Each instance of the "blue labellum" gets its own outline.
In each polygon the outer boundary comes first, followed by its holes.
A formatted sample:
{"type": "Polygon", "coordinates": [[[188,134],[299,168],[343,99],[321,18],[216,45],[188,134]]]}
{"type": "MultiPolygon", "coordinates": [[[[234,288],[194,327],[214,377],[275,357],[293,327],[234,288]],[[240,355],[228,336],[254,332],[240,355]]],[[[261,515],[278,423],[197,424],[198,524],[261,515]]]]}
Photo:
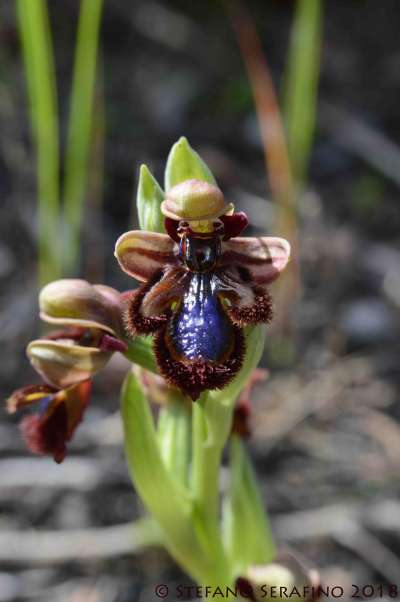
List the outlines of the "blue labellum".
{"type": "Polygon", "coordinates": [[[169,331],[169,341],[172,345],[177,355],[190,360],[201,359],[211,361],[219,361],[231,348],[233,337],[232,326],[217,295],[213,274],[209,272],[205,273],[198,273],[194,272],[188,288],[183,295],[178,307],[171,321],[169,331]]]}

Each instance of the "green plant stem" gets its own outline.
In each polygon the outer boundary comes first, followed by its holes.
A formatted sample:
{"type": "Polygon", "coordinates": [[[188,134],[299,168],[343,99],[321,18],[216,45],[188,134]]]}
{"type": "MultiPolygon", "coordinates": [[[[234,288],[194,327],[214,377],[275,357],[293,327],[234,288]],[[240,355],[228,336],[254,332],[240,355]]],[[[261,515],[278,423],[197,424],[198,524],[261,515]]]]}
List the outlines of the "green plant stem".
{"type": "Polygon", "coordinates": [[[190,457],[191,421],[191,410],[189,403],[178,391],[174,391],[170,396],[165,406],[161,407],[158,418],[158,437],[161,453],[164,463],[171,475],[181,483],[187,486],[190,457]]]}
{"type": "Polygon", "coordinates": [[[188,490],[174,479],[167,469],[161,456],[150,408],[139,383],[133,374],[129,373],[125,380],[122,392],[122,413],[125,435],[126,456],[130,473],[137,490],[147,507],[157,521],[165,535],[165,545],[172,555],[188,573],[200,584],[220,585],[225,583],[229,571],[222,546],[217,547],[214,541],[210,542],[205,527],[197,513],[195,505],[188,490]]]}
{"type": "Polygon", "coordinates": [[[49,281],[61,277],[61,257],[59,207],[59,141],[57,99],[53,53],[47,7],[45,0],[18,0],[17,8],[29,97],[32,129],[36,147],[37,161],[38,205],[39,284],[42,285],[49,281]]]}
{"type": "Polygon", "coordinates": [[[64,207],[67,229],[67,242],[65,252],[65,266],[67,271],[74,270],[79,256],[79,249],[80,231],[83,217],[84,197],[87,183],[88,159],[93,117],[93,104],[100,22],[103,0],[81,0],[72,87],[70,113],[65,162],[64,207]]]}
{"type": "Polygon", "coordinates": [[[210,435],[208,428],[207,417],[205,411],[205,406],[206,400],[204,396],[194,404],[192,415],[192,476],[191,487],[195,500],[198,505],[204,521],[213,529],[217,528],[218,508],[219,482],[219,476],[222,448],[210,435]]]}

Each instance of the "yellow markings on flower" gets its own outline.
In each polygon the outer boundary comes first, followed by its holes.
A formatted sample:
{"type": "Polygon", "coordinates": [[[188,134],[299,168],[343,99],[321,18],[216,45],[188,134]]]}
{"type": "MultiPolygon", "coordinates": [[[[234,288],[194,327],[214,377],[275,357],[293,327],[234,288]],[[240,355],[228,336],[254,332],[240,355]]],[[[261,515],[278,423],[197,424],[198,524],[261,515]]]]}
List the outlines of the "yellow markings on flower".
{"type": "Polygon", "coordinates": [[[212,220],[201,220],[197,221],[191,221],[190,224],[191,229],[195,232],[202,233],[206,233],[213,232],[214,228],[213,223],[215,222],[212,220]]]}
{"type": "Polygon", "coordinates": [[[35,393],[27,394],[25,400],[26,398],[26,402],[32,402],[40,400],[48,396],[49,396],[50,393],[48,392],[39,392],[35,393]]]}

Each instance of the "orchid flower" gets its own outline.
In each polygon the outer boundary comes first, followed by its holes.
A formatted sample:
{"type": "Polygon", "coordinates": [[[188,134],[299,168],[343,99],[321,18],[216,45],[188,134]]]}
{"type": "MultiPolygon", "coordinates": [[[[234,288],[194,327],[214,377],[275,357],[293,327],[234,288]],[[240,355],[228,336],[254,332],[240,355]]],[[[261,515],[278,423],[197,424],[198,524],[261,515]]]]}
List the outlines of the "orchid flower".
{"type": "Polygon", "coordinates": [[[37,412],[22,419],[20,426],[23,437],[32,453],[50,454],[58,464],[65,458],[67,444],[81,420],[89,401],[91,385],[90,378],[107,363],[114,351],[126,352],[127,346],[122,337],[123,330],[122,323],[123,299],[117,291],[102,285],[91,285],[83,280],[69,279],[52,282],[43,288],[39,296],[40,316],[46,322],[64,327],[28,344],[27,353],[32,365],[44,381],[36,385],[29,385],[14,392],[6,402],[9,414],[28,407],[36,408],[37,412]]]}
{"type": "Polygon", "coordinates": [[[272,304],[267,286],[280,275],[289,260],[290,246],[285,239],[273,237],[239,237],[248,222],[244,213],[234,213],[232,203],[226,203],[218,186],[191,178],[171,188],[161,206],[167,234],[132,230],[122,235],[116,243],[115,254],[122,270],[143,284],[132,294],[126,315],[126,325],[131,336],[150,334],[154,336],[154,351],[160,372],[169,383],[196,400],[203,391],[224,388],[241,369],[245,352],[244,326],[270,322],[272,315],[272,304]]]}
{"type": "Polygon", "coordinates": [[[52,455],[55,462],[60,463],[64,460],[67,450],[66,444],[72,437],[83,416],[89,401],[91,386],[91,380],[86,380],[65,389],[58,389],[46,384],[29,385],[14,392],[7,401],[7,409],[10,414],[31,406],[37,407],[37,412],[24,417],[20,423],[20,430],[28,448],[34,453],[42,455],[52,455]]]}

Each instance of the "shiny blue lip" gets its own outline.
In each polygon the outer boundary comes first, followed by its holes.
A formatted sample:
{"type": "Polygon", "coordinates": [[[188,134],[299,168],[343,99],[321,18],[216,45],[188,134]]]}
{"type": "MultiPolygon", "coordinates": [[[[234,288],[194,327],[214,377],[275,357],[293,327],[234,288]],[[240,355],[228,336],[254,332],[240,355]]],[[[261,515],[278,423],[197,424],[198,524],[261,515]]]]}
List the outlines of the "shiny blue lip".
{"type": "Polygon", "coordinates": [[[208,361],[219,361],[231,347],[233,336],[232,326],[216,293],[213,274],[209,272],[205,273],[198,273],[194,272],[191,278],[190,285],[183,295],[179,305],[170,323],[168,334],[168,341],[173,348],[176,355],[188,360],[202,359],[208,361]]]}

